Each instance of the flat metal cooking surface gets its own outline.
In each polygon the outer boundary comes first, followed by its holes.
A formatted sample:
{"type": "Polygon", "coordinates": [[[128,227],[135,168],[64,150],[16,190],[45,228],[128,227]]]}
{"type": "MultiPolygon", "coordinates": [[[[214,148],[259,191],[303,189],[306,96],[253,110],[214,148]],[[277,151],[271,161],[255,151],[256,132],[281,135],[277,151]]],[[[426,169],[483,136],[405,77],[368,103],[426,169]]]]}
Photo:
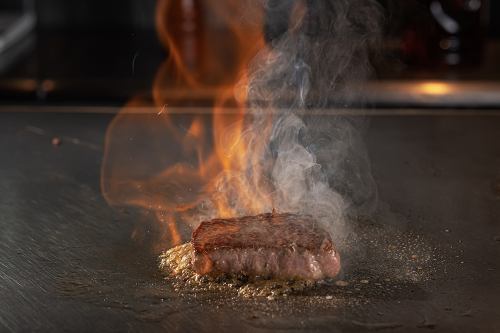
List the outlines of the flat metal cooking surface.
{"type": "Polygon", "coordinates": [[[132,209],[111,209],[100,195],[99,178],[105,130],[113,115],[101,114],[0,113],[0,331],[76,331],[226,331],[230,332],[303,331],[353,332],[374,330],[397,332],[420,331],[430,329],[446,332],[482,331],[500,331],[500,146],[500,113],[491,110],[491,116],[374,116],[366,139],[381,200],[381,212],[373,221],[358,225],[364,243],[375,241],[407,245],[399,254],[428,254],[435,259],[422,269],[426,276],[405,284],[378,280],[369,245],[361,245],[359,253],[370,265],[350,269],[344,278],[352,283],[344,289],[331,285],[299,295],[271,300],[265,298],[243,299],[228,293],[191,293],[185,290],[176,291],[162,277],[157,268],[157,256],[150,251],[155,227],[147,217],[132,209]],[[142,243],[133,241],[130,236],[140,219],[146,229],[142,243]],[[50,143],[53,136],[62,137],[62,145],[55,147],[50,143]],[[359,283],[364,277],[370,283],[359,283]]]}

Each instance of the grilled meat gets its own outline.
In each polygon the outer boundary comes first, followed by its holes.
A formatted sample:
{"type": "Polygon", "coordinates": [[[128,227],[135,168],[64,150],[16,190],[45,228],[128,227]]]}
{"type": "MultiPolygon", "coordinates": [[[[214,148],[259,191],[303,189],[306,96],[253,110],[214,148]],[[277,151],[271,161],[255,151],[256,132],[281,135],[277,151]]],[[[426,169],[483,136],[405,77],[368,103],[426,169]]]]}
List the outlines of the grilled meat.
{"type": "Polygon", "coordinates": [[[284,279],[295,279],[318,280],[336,276],[340,269],[340,261],[339,254],[335,249],[329,233],[310,217],[300,216],[292,214],[278,214],[271,213],[260,215],[226,219],[216,219],[203,222],[193,233],[191,242],[194,248],[193,267],[196,272],[203,275],[236,274],[284,279]]]}

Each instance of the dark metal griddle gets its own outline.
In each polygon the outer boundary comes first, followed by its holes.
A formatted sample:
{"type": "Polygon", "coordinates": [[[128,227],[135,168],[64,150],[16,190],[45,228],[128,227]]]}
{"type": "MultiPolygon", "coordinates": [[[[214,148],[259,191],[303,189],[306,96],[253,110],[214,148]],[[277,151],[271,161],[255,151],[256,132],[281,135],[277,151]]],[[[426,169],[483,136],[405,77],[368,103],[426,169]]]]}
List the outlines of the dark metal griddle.
{"type": "MultiPolygon", "coordinates": [[[[383,208],[391,216],[386,222],[403,233],[418,233],[441,249],[443,272],[431,279],[403,286],[395,292],[378,294],[371,285],[353,294],[334,294],[333,300],[326,302],[321,290],[309,294],[270,301],[266,299],[239,299],[223,294],[192,294],[174,291],[157,270],[157,256],[151,252],[147,230],[154,233],[154,226],[145,221],[146,235],[142,243],[132,241],[130,236],[139,219],[146,219],[134,209],[111,209],[100,194],[99,177],[105,130],[113,115],[96,113],[39,113],[36,108],[25,107],[25,113],[0,112],[0,331],[155,331],[238,332],[305,331],[352,332],[365,331],[418,332],[432,329],[442,332],[500,332],[500,178],[500,112],[490,110],[480,115],[465,111],[427,112],[427,116],[413,111],[410,116],[384,114],[372,117],[366,139],[383,208]],[[56,147],[51,144],[52,135],[62,138],[62,146],[56,147]]],[[[385,218],[380,215],[377,219],[383,226],[385,218]]]]}

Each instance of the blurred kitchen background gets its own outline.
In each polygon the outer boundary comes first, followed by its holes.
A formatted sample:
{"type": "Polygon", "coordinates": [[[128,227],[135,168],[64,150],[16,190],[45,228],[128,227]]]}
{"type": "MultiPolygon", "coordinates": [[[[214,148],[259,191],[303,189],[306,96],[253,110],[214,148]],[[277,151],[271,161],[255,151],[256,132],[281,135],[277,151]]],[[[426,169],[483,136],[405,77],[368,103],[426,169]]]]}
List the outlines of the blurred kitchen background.
{"type": "MultiPolygon", "coordinates": [[[[0,103],[4,105],[22,104],[53,105],[122,105],[135,96],[149,96],[156,71],[169,54],[157,37],[155,26],[156,0],[94,0],[78,1],[56,0],[0,0],[0,103]]],[[[383,60],[377,64],[377,78],[369,87],[367,95],[374,106],[393,107],[427,107],[444,106],[470,108],[494,108],[500,105],[500,2],[491,0],[379,0],[386,10],[385,35],[383,46],[383,60]]],[[[178,5],[172,9],[171,25],[178,25],[177,38],[196,44],[196,39],[203,39],[206,32],[223,34],[224,26],[219,26],[216,18],[203,0],[176,0],[178,5]],[[194,30],[184,29],[187,21],[196,25],[194,30]]],[[[231,58],[231,39],[219,38],[219,45],[208,45],[221,49],[221,56],[231,58]]],[[[194,47],[187,55],[195,64],[204,55],[194,47]]]]}

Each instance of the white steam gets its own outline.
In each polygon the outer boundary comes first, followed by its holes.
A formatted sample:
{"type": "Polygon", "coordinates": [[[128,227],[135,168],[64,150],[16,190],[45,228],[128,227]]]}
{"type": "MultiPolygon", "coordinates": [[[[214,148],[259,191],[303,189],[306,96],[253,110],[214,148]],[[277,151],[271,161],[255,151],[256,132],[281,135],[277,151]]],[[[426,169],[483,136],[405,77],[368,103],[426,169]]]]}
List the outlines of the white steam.
{"type": "Polygon", "coordinates": [[[331,115],[311,115],[311,110],[344,108],[363,105],[358,86],[371,75],[372,69],[370,60],[379,41],[381,16],[380,5],[374,0],[270,0],[263,2],[267,12],[265,29],[269,47],[259,53],[250,66],[248,88],[248,115],[243,139],[248,147],[266,138],[266,148],[256,152],[244,169],[222,174],[217,180],[216,193],[211,193],[214,197],[224,193],[233,193],[230,205],[238,215],[251,214],[245,201],[240,199],[237,184],[244,183],[254,190],[255,194],[267,198],[261,213],[268,212],[274,208],[278,211],[310,215],[330,228],[334,235],[343,234],[345,215],[370,213],[376,203],[376,188],[371,175],[370,166],[361,133],[365,122],[359,117],[343,117],[331,115]],[[255,174],[255,162],[261,167],[259,176],[255,174]],[[263,137],[263,133],[269,133],[268,137],[263,137]]]}

